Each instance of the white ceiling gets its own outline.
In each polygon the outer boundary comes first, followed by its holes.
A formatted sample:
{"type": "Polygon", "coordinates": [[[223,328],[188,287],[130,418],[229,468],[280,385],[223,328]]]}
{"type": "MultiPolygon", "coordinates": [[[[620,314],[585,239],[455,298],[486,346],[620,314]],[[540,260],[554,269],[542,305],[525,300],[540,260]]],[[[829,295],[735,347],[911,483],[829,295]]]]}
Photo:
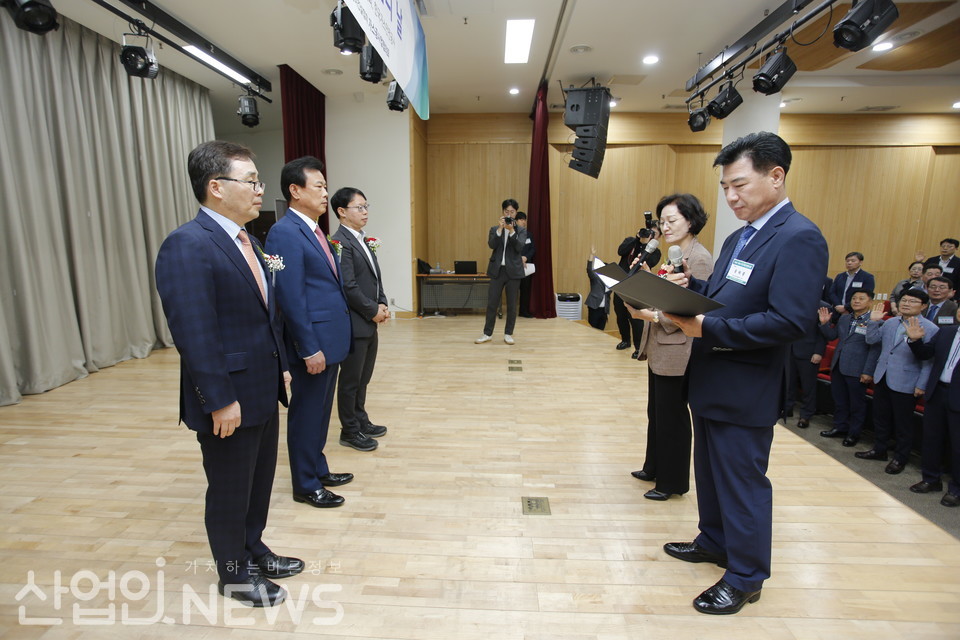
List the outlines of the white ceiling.
{"type": "MultiPolygon", "coordinates": [[[[557,57],[550,76],[550,104],[563,103],[559,83],[581,85],[592,77],[610,85],[613,95],[622,99],[618,111],[657,112],[683,105],[685,95],[675,95],[700,66],[763,19],[764,13],[781,5],[785,0],[567,0],[569,19],[561,23],[557,57]],[[649,53],[659,55],[659,64],[646,67],[640,60],[649,53]],[[569,52],[574,45],[588,45],[593,51],[579,55],[569,52]]],[[[529,112],[538,83],[545,69],[563,0],[422,0],[427,12],[421,16],[429,59],[431,113],[529,112]],[[534,18],[536,23],[529,63],[522,65],[503,64],[506,18],[534,18]],[[510,87],[519,87],[519,96],[508,95],[510,87]]],[[[157,4],[273,83],[272,97],[280,97],[278,65],[288,64],[329,97],[385,101],[386,88],[359,80],[357,56],[342,56],[333,46],[329,17],[336,0],[155,0],[157,4]],[[340,69],[341,76],[326,75],[325,69],[340,69]]],[[[956,113],[951,104],[960,100],[960,61],[937,69],[896,73],[856,69],[876,55],[869,48],[821,72],[798,72],[784,89],[783,97],[797,99],[785,108],[794,113],[853,113],[866,107],[896,106],[892,113],[956,113]]],[[[218,134],[244,130],[235,114],[239,89],[226,79],[170,48],[159,50],[160,64],[211,88],[218,134]]],[[[59,12],[117,41],[127,28],[125,22],[88,0],[52,0],[59,12]]],[[[923,34],[960,17],[960,2],[909,28],[923,34]]],[[[276,108],[261,104],[262,128],[280,128],[280,115],[276,108]]],[[[116,0],[110,1],[129,14],[131,10],[116,0]]],[[[740,90],[749,90],[749,75],[740,90]]],[[[898,6],[917,0],[895,0],[898,6]]]]}

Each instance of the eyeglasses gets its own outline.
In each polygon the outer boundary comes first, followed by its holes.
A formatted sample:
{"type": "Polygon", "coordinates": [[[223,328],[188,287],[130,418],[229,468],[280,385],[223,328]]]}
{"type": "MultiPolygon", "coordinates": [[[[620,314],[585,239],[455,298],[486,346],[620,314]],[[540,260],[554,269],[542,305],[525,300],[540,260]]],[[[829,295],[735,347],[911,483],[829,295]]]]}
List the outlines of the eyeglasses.
{"type": "Polygon", "coordinates": [[[242,183],[250,185],[254,192],[260,191],[264,191],[265,187],[265,183],[258,181],[254,181],[242,180],[221,176],[214,179],[219,180],[225,180],[235,182],[242,183]]]}
{"type": "Polygon", "coordinates": [[[368,202],[367,204],[361,205],[355,205],[344,207],[347,209],[355,209],[359,211],[369,211],[370,204],[368,202]]]}

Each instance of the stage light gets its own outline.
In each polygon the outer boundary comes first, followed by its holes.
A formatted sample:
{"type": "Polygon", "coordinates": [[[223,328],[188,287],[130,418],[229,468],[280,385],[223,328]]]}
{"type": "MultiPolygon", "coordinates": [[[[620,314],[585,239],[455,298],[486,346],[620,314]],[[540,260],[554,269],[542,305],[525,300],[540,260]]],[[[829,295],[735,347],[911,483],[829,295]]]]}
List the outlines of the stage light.
{"type": "Polygon", "coordinates": [[[152,79],[157,77],[159,70],[159,65],[149,37],[141,34],[125,33],[122,36],[122,46],[119,58],[127,73],[131,76],[152,79]],[[143,38],[144,42],[143,47],[126,43],[128,37],[135,38],[143,38]]]}
{"type": "Polygon", "coordinates": [[[251,95],[241,95],[239,98],[239,107],[237,113],[240,116],[242,124],[251,128],[257,126],[260,122],[257,104],[255,97],[251,95]]]}
{"type": "Polygon", "coordinates": [[[343,0],[339,0],[336,7],[331,14],[330,20],[334,35],[334,45],[339,49],[341,54],[348,55],[360,52],[365,42],[365,35],[359,23],[346,6],[344,6],[343,0]]]}
{"type": "Polygon", "coordinates": [[[688,124],[692,132],[699,132],[705,130],[709,124],[711,118],[707,109],[702,107],[697,109],[692,110],[688,119],[688,124]]]}
{"type": "Polygon", "coordinates": [[[403,112],[408,106],[409,102],[402,89],[395,79],[389,84],[386,102],[389,110],[403,112]]]}
{"type": "Polygon", "coordinates": [[[753,91],[766,95],[772,95],[781,91],[784,86],[797,70],[795,63],[788,57],[786,48],[777,48],[767,59],[757,74],[753,75],[753,91]]]}
{"type": "Polygon", "coordinates": [[[58,14],[48,0],[6,0],[5,5],[12,16],[17,27],[35,34],[41,35],[60,27],[57,21],[58,14]]]}
{"type": "Polygon", "coordinates": [[[383,79],[385,66],[381,57],[372,44],[369,43],[363,46],[360,57],[360,77],[367,82],[378,83],[383,79]]]}
{"type": "Polygon", "coordinates": [[[739,106],[743,103],[743,99],[731,81],[726,84],[721,90],[717,97],[710,101],[706,108],[709,114],[714,118],[722,119],[728,116],[739,106]]]}
{"type": "Polygon", "coordinates": [[[836,47],[844,48],[854,52],[859,51],[868,46],[888,28],[899,16],[899,12],[891,0],[858,0],[847,14],[834,28],[834,43],[836,47]]]}

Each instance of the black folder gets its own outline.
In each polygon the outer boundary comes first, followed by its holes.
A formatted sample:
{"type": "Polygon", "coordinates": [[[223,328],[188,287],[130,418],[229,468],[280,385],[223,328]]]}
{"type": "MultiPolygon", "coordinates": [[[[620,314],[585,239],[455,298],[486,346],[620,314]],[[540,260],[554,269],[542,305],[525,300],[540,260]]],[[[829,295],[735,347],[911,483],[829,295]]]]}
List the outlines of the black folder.
{"type": "Polygon", "coordinates": [[[652,273],[640,270],[630,276],[619,265],[611,263],[595,270],[598,273],[618,281],[611,289],[626,302],[636,308],[655,308],[668,313],[680,316],[691,317],[721,308],[723,304],[660,277],[652,273]]]}

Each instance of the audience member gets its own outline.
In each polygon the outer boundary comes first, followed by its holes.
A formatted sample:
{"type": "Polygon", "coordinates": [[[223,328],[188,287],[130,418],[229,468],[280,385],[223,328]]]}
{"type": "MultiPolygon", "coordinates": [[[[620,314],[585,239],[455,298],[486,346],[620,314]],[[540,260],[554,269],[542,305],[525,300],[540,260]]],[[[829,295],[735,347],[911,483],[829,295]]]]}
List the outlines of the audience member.
{"type": "Polygon", "coordinates": [[[516,217],[517,228],[526,232],[526,239],[521,254],[521,258],[524,268],[524,276],[520,283],[519,298],[519,316],[526,318],[533,318],[530,308],[530,303],[532,283],[535,267],[534,267],[536,251],[534,242],[528,229],[528,217],[524,212],[518,211],[516,217]]]}
{"type": "MultiPolygon", "coordinates": [[[[686,336],[675,323],[655,309],[638,310],[626,304],[632,316],[650,322],[645,348],[648,365],[648,387],[647,408],[648,428],[645,460],[642,469],[631,473],[638,479],[656,482],[655,487],[644,494],[647,499],[663,501],[674,495],[682,495],[689,491],[691,442],[691,427],[687,401],[687,382],[686,371],[693,339],[686,336]]],[[[709,278],[713,271],[712,257],[706,248],[697,241],[697,234],[704,228],[708,217],[699,200],[691,194],[675,194],[664,197],[657,205],[656,214],[662,224],[665,241],[680,248],[692,275],[702,280],[709,278]]]]}
{"type": "Polygon", "coordinates": [[[958,303],[952,299],[954,295],[953,282],[945,276],[938,276],[930,279],[927,283],[927,290],[930,302],[924,317],[938,326],[954,324],[958,303]]]}
{"type": "Polygon", "coordinates": [[[898,299],[900,294],[905,290],[911,288],[923,287],[923,283],[922,278],[924,266],[923,262],[919,261],[913,261],[908,268],[908,278],[899,281],[892,291],[889,299],[894,302],[898,299]]]}
{"type": "Polygon", "coordinates": [[[506,288],[507,312],[504,336],[504,342],[509,345],[516,344],[513,336],[518,310],[518,294],[520,283],[524,276],[523,260],[521,256],[527,234],[524,230],[516,226],[515,219],[519,206],[515,199],[507,199],[502,202],[502,214],[497,225],[491,227],[488,233],[488,245],[492,251],[486,274],[490,277],[484,332],[474,343],[479,344],[491,341],[503,292],[506,288]]]}
{"type": "Polygon", "coordinates": [[[915,286],[912,288],[920,288],[925,291],[927,290],[927,284],[933,277],[941,277],[943,274],[943,269],[938,265],[925,265],[923,271],[921,278],[921,282],[922,286],[919,287],[915,286]]]}
{"type": "MultiPolygon", "coordinates": [[[[924,342],[925,330],[914,318],[907,326],[907,336],[914,341],[909,344],[917,357],[924,360],[933,359],[930,376],[925,389],[925,404],[923,420],[923,436],[921,448],[921,462],[922,478],[920,482],[911,486],[910,490],[916,494],[942,491],[942,464],[944,449],[948,450],[951,469],[951,480],[948,490],[941,499],[941,505],[949,507],[960,507],[960,378],[955,374],[960,358],[960,334],[957,323],[943,327],[931,341],[924,342]]],[[[960,323],[960,312],[955,319],[960,323]]]]}
{"type": "Polygon", "coordinates": [[[875,283],[874,276],[861,268],[864,257],[861,252],[850,252],[845,257],[846,271],[839,274],[835,277],[831,288],[829,301],[837,313],[847,313],[850,299],[853,293],[859,290],[875,291],[875,283]]]}
{"type": "Polygon", "coordinates": [[[833,428],[819,432],[820,436],[829,438],[843,437],[843,447],[853,447],[859,442],[866,415],[867,402],[866,389],[873,380],[873,374],[879,354],[879,344],[870,345],[866,343],[867,325],[870,319],[870,308],[874,295],[874,291],[857,291],[851,298],[851,313],[840,316],[835,325],[830,321],[836,316],[831,309],[822,306],[819,312],[820,332],[827,341],[837,340],[830,367],[830,388],[835,407],[833,428]]]}
{"type": "Polygon", "coordinates": [[[355,188],[345,187],[338,190],[331,199],[332,208],[341,224],[334,236],[341,246],[340,260],[343,288],[349,305],[353,339],[352,349],[340,366],[337,394],[338,417],[341,425],[340,444],[364,451],[371,451],[379,447],[375,439],[388,433],[385,426],[373,424],[365,408],[367,389],[374,370],[378,349],[378,326],[391,318],[382,284],[382,277],[376,254],[378,245],[375,239],[366,237],[363,230],[368,221],[369,205],[363,192],[355,188]]]}
{"type": "Polygon", "coordinates": [[[588,322],[594,328],[604,331],[609,314],[611,293],[594,270],[594,261],[596,257],[596,250],[591,248],[591,253],[587,263],[586,270],[590,284],[590,291],[585,302],[588,309],[588,322]]]}
{"type": "Polygon", "coordinates": [[[927,293],[917,289],[909,289],[902,293],[899,302],[900,317],[883,320],[883,304],[876,304],[871,313],[866,335],[866,344],[881,346],[874,373],[873,418],[875,437],[874,445],[870,450],[856,453],[856,458],[886,461],[891,430],[895,440],[892,458],[884,470],[889,474],[900,474],[904,469],[912,444],[911,419],[917,399],[922,396],[933,362],[923,362],[917,358],[908,343],[913,340],[906,335],[907,324],[916,317],[925,331],[924,341],[928,342],[936,335],[938,327],[921,316],[929,300],[927,293]]]}
{"type": "Polygon", "coordinates": [[[960,257],[955,255],[960,243],[957,239],[951,238],[944,238],[940,243],[940,247],[939,256],[933,256],[925,261],[925,266],[939,266],[943,275],[951,280],[953,285],[954,290],[960,288],[960,257]]]}
{"type": "MultiPolygon", "coordinates": [[[[635,359],[639,358],[644,325],[643,321],[633,318],[622,301],[618,296],[614,296],[614,305],[621,342],[615,347],[619,350],[628,349],[631,344],[631,331],[634,350],[632,357],[635,359]]],[[[635,236],[625,238],[617,250],[620,257],[619,265],[625,270],[629,270],[637,258],[645,252],[648,244],[653,238],[654,232],[650,229],[645,227],[638,230],[635,236]]],[[[650,269],[659,263],[662,251],[658,248],[646,255],[644,262],[650,269]]]]}
{"type": "Polygon", "coordinates": [[[807,323],[807,329],[803,337],[791,344],[790,355],[787,370],[787,387],[785,401],[785,419],[792,417],[798,390],[800,394],[800,405],[797,428],[808,428],[810,420],[816,412],[817,373],[824,353],[826,342],[819,330],[819,306],[817,315],[813,315],[807,323]]]}

